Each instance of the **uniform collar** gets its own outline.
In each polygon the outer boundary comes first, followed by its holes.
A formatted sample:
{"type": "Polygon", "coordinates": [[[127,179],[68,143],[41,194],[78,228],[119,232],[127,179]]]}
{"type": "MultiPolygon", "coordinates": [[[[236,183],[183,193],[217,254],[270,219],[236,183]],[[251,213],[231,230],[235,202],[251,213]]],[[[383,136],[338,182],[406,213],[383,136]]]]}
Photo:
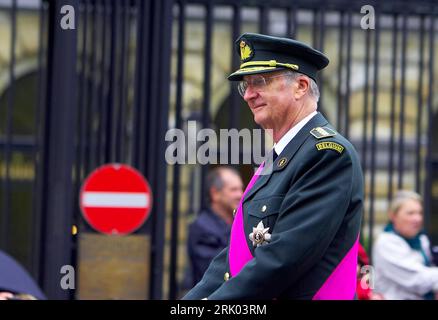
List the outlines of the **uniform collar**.
{"type": "Polygon", "coordinates": [[[302,128],[317,114],[317,111],[314,111],[303,119],[289,130],[277,143],[275,143],[273,147],[277,155],[280,155],[283,150],[302,128]]]}
{"type": "MultiPolygon", "coordinates": [[[[309,119],[298,132],[294,138],[285,147],[281,156],[278,156],[276,160],[272,164],[272,160],[270,164],[267,161],[265,166],[262,171],[261,175],[253,186],[246,194],[244,198],[244,202],[248,201],[257,191],[267,184],[269,180],[272,175],[272,173],[283,170],[292,159],[300,147],[308,138],[313,136],[310,133],[311,129],[316,127],[328,125],[328,121],[324,117],[322,114],[318,113],[309,119]]],[[[271,155],[271,160],[272,158],[272,153],[271,155]]]]}

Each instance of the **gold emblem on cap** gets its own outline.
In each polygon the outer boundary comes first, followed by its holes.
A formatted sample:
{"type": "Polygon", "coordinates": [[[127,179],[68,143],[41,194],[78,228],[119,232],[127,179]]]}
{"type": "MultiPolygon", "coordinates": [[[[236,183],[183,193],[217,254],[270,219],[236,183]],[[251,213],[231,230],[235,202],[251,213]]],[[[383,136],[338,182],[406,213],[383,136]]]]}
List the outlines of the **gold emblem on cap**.
{"type": "Polygon", "coordinates": [[[277,167],[278,165],[278,168],[281,168],[285,166],[287,162],[287,158],[284,157],[282,158],[278,161],[277,167]]]}
{"type": "Polygon", "coordinates": [[[244,61],[250,58],[252,53],[252,51],[250,47],[246,42],[242,40],[240,43],[240,50],[241,60],[244,61]]]}

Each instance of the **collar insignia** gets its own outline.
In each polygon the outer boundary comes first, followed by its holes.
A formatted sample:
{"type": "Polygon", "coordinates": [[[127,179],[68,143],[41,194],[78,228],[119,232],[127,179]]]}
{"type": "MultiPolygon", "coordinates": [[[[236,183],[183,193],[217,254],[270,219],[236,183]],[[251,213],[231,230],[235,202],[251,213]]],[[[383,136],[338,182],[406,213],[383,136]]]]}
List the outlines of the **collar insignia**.
{"type": "Polygon", "coordinates": [[[277,164],[277,167],[281,169],[282,168],[287,164],[288,159],[286,157],[282,157],[281,160],[280,158],[277,164]]]}

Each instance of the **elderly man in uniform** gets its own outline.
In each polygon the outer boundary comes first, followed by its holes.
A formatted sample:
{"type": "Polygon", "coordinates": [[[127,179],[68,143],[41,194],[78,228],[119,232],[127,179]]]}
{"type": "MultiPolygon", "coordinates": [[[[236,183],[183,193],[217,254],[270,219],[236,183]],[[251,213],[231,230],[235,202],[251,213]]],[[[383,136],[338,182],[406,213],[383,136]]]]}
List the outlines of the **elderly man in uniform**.
{"type": "Polygon", "coordinates": [[[317,109],[319,94],[316,81],[317,72],[327,66],[330,61],[324,54],[300,42],[291,39],[246,33],[236,41],[236,47],[241,59],[240,69],[229,75],[229,81],[240,81],[238,85],[239,91],[253,113],[255,122],[265,129],[271,129],[275,144],[268,160],[260,166],[249,183],[239,204],[232,228],[229,245],[215,257],[201,280],[183,299],[355,299],[357,254],[363,202],[363,177],[357,154],[350,142],[337,132],[317,109]]]}

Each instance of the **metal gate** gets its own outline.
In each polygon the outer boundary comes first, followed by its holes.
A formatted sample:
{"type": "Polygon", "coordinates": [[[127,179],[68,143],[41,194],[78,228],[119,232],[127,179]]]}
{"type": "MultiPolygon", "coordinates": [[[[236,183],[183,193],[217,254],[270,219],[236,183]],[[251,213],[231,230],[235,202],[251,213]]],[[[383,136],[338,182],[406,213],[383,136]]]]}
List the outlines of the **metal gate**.
{"type": "MultiPolygon", "coordinates": [[[[15,53],[17,26],[17,1],[12,1],[12,6],[3,10],[11,17],[11,56],[9,74],[9,88],[5,94],[8,98],[2,110],[2,167],[2,206],[1,212],[2,248],[14,253],[13,235],[10,231],[11,218],[18,213],[11,205],[14,195],[14,185],[21,182],[10,174],[14,167],[12,155],[26,146],[32,160],[32,171],[36,173],[27,183],[32,185],[32,195],[20,201],[31,201],[28,217],[32,222],[32,227],[28,230],[33,239],[22,245],[29,247],[29,254],[22,259],[50,298],[66,299],[74,297],[74,290],[63,290],[60,286],[60,268],[64,265],[76,265],[77,238],[71,232],[72,225],[78,226],[80,231],[89,230],[78,211],[78,193],[82,181],[95,168],[107,162],[128,163],[138,169],[148,178],[156,199],[165,199],[166,166],[164,160],[164,135],[167,128],[168,112],[171,24],[171,1],[143,1],[71,0],[40,2],[38,10],[40,33],[37,91],[39,96],[29,117],[34,120],[38,131],[28,136],[28,146],[20,144],[19,136],[14,134],[13,119],[16,97],[25,93],[16,90],[15,53]],[[76,28],[65,30],[60,23],[63,16],[61,9],[65,6],[74,7],[76,28]]],[[[162,298],[162,273],[165,201],[156,200],[149,221],[137,232],[150,234],[152,240],[151,257],[150,298],[162,298]]]]}
{"type": "MultiPolygon", "coordinates": [[[[38,62],[32,72],[19,75],[17,47],[17,18],[24,9],[17,8],[17,1],[0,9],[10,20],[10,56],[6,69],[0,70],[7,79],[3,91],[0,82],[1,210],[1,248],[18,257],[40,282],[51,298],[74,298],[74,291],[66,291],[59,288],[59,267],[77,263],[77,237],[70,233],[71,225],[79,226],[80,231],[92,232],[80,216],[78,205],[79,188],[84,179],[94,168],[109,162],[128,163],[141,171],[150,182],[154,193],[154,207],[149,221],[137,233],[151,235],[150,299],[178,298],[186,266],[185,243],[187,224],[203,204],[202,192],[208,165],[167,165],[165,161],[165,133],[170,128],[186,129],[187,120],[196,120],[201,128],[244,128],[253,125],[250,115],[245,108],[234,85],[225,82],[225,75],[238,67],[239,61],[231,45],[242,32],[250,31],[289,37],[304,41],[326,53],[332,62],[318,80],[321,93],[319,108],[340,131],[354,143],[360,155],[366,180],[366,202],[362,239],[371,251],[373,236],[383,222],[387,203],[396,189],[407,188],[419,191],[425,198],[426,225],[434,243],[438,243],[437,193],[436,188],[438,146],[434,143],[437,105],[436,54],[437,6],[434,1],[333,1],[183,0],[124,0],[37,1],[36,8],[26,10],[37,14],[39,30],[38,62]],[[60,27],[61,7],[72,5],[76,13],[76,29],[66,31],[60,27]],[[375,29],[363,29],[363,5],[370,5],[374,9],[375,29]],[[26,75],[30,78],[34,92],[29,103],[20,100],[26,75]],[[17,118],[21,111],[27,114],[30,129],[24,129],[17,118]],[[25,231],[17,226],[28,220],[25,231]]],[[[239,166],[247,183],[250,170],[239,166]]]]}

